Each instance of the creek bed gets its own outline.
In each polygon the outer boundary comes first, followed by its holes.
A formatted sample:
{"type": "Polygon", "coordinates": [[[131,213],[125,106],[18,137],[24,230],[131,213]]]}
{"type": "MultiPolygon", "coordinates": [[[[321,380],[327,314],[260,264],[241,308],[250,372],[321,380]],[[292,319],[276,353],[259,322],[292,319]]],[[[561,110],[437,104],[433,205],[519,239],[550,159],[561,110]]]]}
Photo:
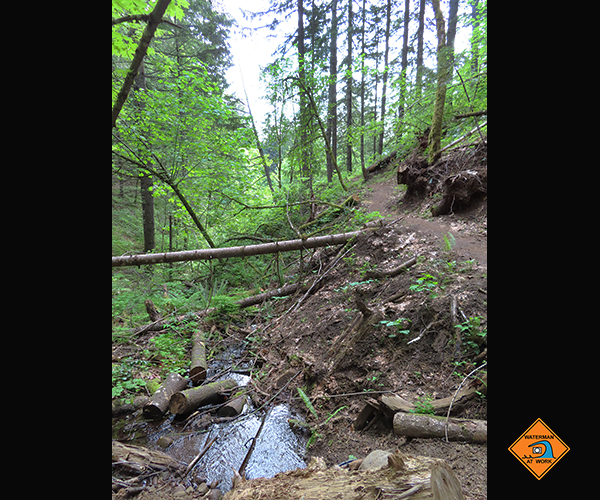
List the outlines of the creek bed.
{"type": "MultiPolygon", "coordinates": [[[[256,413],[250,399],[249,397],[241,416],[234,421],[214,424],[204,431],[191,431],[184,420],[168,413],[164,419],[155,421],[147,420],[140,415],[131,415],[113,419],[113,438],[154,449],[159,449],[188,464],[213,437],[217,438],[209,450],[194,467],[187,477],[191,479],[204,480],[209,484],[215,480],[219,481],[219,488],[223,493],[230,490],[232,486],[233,469],[239,469],[260,426],[265,410],[268,414],[252,454],[245,468],[245,475],[247,479],[262,477],[270,478],[280,472],[307,467],[303,459],[307,440],[306,436],[296,434],[290,427],[288,419],[302,419],[286,404],[278,404],[256,413]],[[165,435],[174,440],[164,451],[160,447],[158,442],[165,435]]],[[[223,371],[241,352],[240,347],[227,349],[212,366],[207,374],[208,378],[223,371]]],[[[221,377],[235,379],[240,387],[245,385],[250,381],[250,376],[230,372],[221,377]]],[[[237,369],[243,371],[244,365],[237,365],[237,369]]]]}

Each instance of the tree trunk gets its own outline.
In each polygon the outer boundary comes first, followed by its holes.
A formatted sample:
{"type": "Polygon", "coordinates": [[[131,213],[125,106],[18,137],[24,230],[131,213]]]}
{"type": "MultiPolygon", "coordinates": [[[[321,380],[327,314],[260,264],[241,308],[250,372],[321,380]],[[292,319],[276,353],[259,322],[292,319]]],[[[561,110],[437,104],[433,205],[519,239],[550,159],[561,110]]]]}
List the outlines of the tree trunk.
{"type": "Polygon", "coordinates": [[[175,393],[171,398],[169,406],[169,411],[176,415],[189,413],[193,411],[197,408],[205,405],[224,402],[227,398],[222,394],[237,387],[237,382],[232,379],[227,379],[221,381],[215,382],[198,387],[185,390],[175,393]]]}
{"type": "Polygon", "coordinates": [[[422,77],[424,65],[423,66],[424,36],[424,30],[425,20],[424,22],[425,12],[426,0],[420,0],[419,13],[419,22],[417,34],[417,48],[416,71],[416,90],[417,98],[421,98],[422,86],[422,77]]]}
{"type": "Polygon", "coordinates": [[[193,385],[198,385],[205,381],[207,372],[206,350],[204,334],[200,329],[193,334],[193,345],[191,353],[190,380],[191,378],[193,385]]]}
{"type": "Polygon", "coordinates": [[[400,122],[404,115],[404,104],[406,85],[407,87],[406,77],[408,62],[408,38],[409,32],[410,10],[410,0],[405,0],[404,18],[403,23],[404,23],[402,55],[401,69],[400,92],[399,99],[400,101],[398,111],[398,121],[399,119],[398,127],[400,127],[400,122]]]}
{"type": "Polygon", "coordinates": [[[323,363],[328,374],[333,373],[344,358],[351,353],[355,344],[361,340],[365,334],[373,329],[373,324],[376,324],[383,319],[383,315],[379,310],[374,312],[368,308],[361,298],[360,294],[357,294],[355,301],[360,314],[356,316],[353,322],[335,341],[323,357],[323,363]]]}
{"type": "Polygon", "coordinates": [[[330,144],[331,149],[327,156],[327,180],[330,184],[333,179],[333,166],[335,158],[337,154],[337,91],[336,87],[337,71],[337,0],[332,0],[332,19],[330,49],[330,66],[328,92],[328,109],[327,130],[326,134],[330,144]]]}
{"type": "Polygon", "coordinates": [[[112,128],[116,127],[116,122],[123,106],[129,94],[131,88],[140,66],[147,51],[148,47],[163,16],[171,0],[158,0],[153,10],[150,14],[150,18],[141,38],[120,91],[112,108],[112,128]]]}
{"type": "MultiPolygon", "coordinates": [[[[408,437],[433,438],[444,438],[446,418],[427,415],[398,412],[394,415],[393,422],[393,429],[395,434],[408,437]]],[[[480,420],[460,419],[449,419],[448,432],[448,439],[454,441],[463,441],[473,443],[487,443],[487,421],[480,420]]]]}
{"type": "Polygon", "coordinates": [[[360,149],[361,169],[364,181],[367,181],[367,173],[365,167],[365,128],[364,130],[365,122],[365,60],[366,56],[365,47],[365,36],[366,14],[366,0],[363,0],[361,13],[362,15],[361,44],[361,82],[360,89],[361,109],[360,122],[361,128],[360,149]]]}
{"type": "Polygon", "coordinates": [[[185,388],[188,380],[177,373],[170,373],[148,402],[144,405],[143,412],[145,416],[154,419],[162,418],[168,409],[171,396],[185,388]]]}
{"type": "MultiPolygon", "coordinates": [[[[153,183],[151,175],[142,170],[140,181],[142,208],[143,235],[144,241],[144,253],[151,252],[155,247],[155,231],[154,208],[154,199],[152,195],[152,189],[153,183]]],[[[146,85],[145,70],[143,62],[139,66],[139,72],[134,81],[136,91],[145,91],[147,87],[146,85]]],[[[143,101],[135,98],[138,92],[134,92],[134,104],[139,113],[143,114],[145,105],[143,101]]]]}
{"type": "MultiPolygon", "coordinates": [[[[340,170],[337,164],[336,158],[333,154],[327,135],[325,127],[319,115],[318,109],[310,88],[306,87],[305,82],[299,79],[295,79],[292,77],[291,79],[296,81],[298,85],[302,90],[303,95],[307,96],[313,115],[317,121],[325,144],[326,151],[332,159],[333,166],[337,173],[341,186],[346,192],[348,189],[345,184],[340,170]]],[[[312,172],[311,175],[310,189],[312,194],[312,172]]]]}
{"type": "Polygon", "coordinates": [[[196,250],[166,253],[146,254],[112,257],[112,267],[134,266],[172,262],[219,259],[251,256],[313,248],[344,243],[368,230],[376,229],[379,225],[372,225],[362,230],[346,233],[322,236],[312,238],[291,240],[263,244],[221,248],[196,250]]]}
{"type": "Polygon", "coordinates": [[[450,0],[449,8],[448,21],[447,42],[448,52],[447,59],[448,63],[447,82],[450,83],[453,77],[454,55],[454,47],[457,28],[458,12],[458,8],[459,0],[450,0]]]}
{"type": "Polygon", "coordinates": [[[379,137],[378,154],[381,155],[383,151],[383,147],[385,130],[385,118],[386,102],[387,84],[389,72],[388,64],[389,62],[389,44],[391,20],[391,0],[388,0],[386,8],[386,21],[385,44],[384,66],[383,75],[382,101],[381,104],[381,114],[382,130],[379,137]]]}
{"type": "Polygon", "coordinates": [[[347,113],[346,118],[346,139],[347,143],[346,156],[346,164],[348,172],[352,172],[352,142],[351,138],[352,120],[352,88],[353,84],[352,69],[353,60],[352,56],[353,16],[353,2],[352,0],[348,2],[348,22],[347,39],[348,61],[347,77],[346,98],[346,109],[347,113]]]}
{"type": "MultiPolygon", "coordinates": [[[[312,170],[309,161],[308,150],[309,146],[308,141],[309,116],[306,93],[302,87],[299,90],[300,99],[299,106],[300,136],[301,160],[301,170],[306,188],[312,193],[312,170]]],[[[298,48],[299,80],[304,84],[306,79],[305,62],[305,46],[304,42],[305,38],[304,21],[303,0],[297,0],[298,27],[298,34],[297,38],[298,48]]]]}
{"type": "Polygon", "coordinates": [[[437,51],[437,84],[435,101],[431,127],[428,143],[429,150],[428,161],[431,166],[440,158],[442,124],[446,94],[446,85],[448,70],[446,45],[445,24],[442,12],[440,6],[440,0],[432,0],[435,16],[438,42],[437,51]]]}
{"type": "Polygon", "coordinates": [[[162,180],[168,184],[173,190],[176,195],[182,203],[194,222],[196,226],[200,231],[203,236],[211,248],[216,248],[216,246],[212,240],[210,236],[199,219],[193,208],[189,203],[182,193],[179,189],[177,184],[168,180],[163,178],[162,180]]]}

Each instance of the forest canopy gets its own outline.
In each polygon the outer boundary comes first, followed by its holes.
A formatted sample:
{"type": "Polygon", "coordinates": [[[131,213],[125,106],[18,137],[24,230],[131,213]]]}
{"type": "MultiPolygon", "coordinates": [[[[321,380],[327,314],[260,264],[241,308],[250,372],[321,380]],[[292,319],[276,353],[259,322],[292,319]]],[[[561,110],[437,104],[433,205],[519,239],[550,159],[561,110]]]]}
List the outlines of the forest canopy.
{"type": "MultiPolygon", "coordinates": [[[[368,167],[393,152],[405,158],[429,135],[425,153],[433,163],[440,150],[484,122],[487,111],[487,0],[406,0],[402,2],[357,0],[316,2],[272,0],[265,12],[244,11],[247,17],[261,20],[265,32],[293,25],[262,74],[270,109],[260,132],[250,111],[253,104],[229,92],[226,73],[233,63],[227,38],[237,22],[217,0],[112,0],[112,102],[113,254],[175,251],[272,241],[338,232],[355,229],[370,218],[341,203],[368,177],[368,167]],[[344,219],[318,218],[319,212],[337,207],[345,213],[344,219]],[[468,41],[455,51],[456,39],[468,41]],[[432,127],[435,114],[440,126],[432,127]]],[[[276,265],[265,258],[243,269],[247,283],[267,281],[277,272],[279,282],[283,282],[279,259],[276,265]]]]}

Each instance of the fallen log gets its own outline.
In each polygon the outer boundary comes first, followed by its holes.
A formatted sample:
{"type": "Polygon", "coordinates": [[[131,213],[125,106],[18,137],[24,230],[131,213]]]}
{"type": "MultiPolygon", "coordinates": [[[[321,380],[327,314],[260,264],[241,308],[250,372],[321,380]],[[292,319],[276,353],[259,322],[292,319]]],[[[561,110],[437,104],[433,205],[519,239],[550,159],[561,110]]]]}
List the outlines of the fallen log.
{"type": "MultiPolygon", "coordinates": [[[[280,297],[293,294],[297,291],[303,291],[307,289],[304,285],[296,283],[288,285],[234,302],[239,308],[244,308],[259,304],[276,297],[280,297]]],[[[169,326],[182,322],[189,319],[196,320],[218,311],[216,307],[212,307],[205,310],[189,313],[167,320],[155,322],[139,327],[132,334],[137,335],[150,331],[159,331],[164,329],[169,326]]]]}
{"type": "Polygon", "coordinates": [[[246,394],[236,397],[228,402],[224,405],[216,412],[219,417],[233,417],[241,414],[246,403],[246,394]]]}
{"type": "Polygon", "coordinates": [[[177,373],[170,373],[159,387],[150,400],[143,406],[143,413],[146,417],[154,419],[162,418],[168,409],[170,400],[173,394],[184,389],[187,384],[187,379],[186,379],[177,373]]]}
{"type": "MultiPolygon", "coordinates": [[[[464,408],[466,402],[482,394],[487,394],[487,373],[483,373],[481,377],[473,380],[465,387],[458,392],[454,401],[452,411],[452,415],[458,415],[464,408]]],[[[384,410],[390,417],[399,411],[406,412],[411,412],[415,410],[415,405],[396,394],[382,394],[381,401],[384,410]]],[[[453,398],[452,396],[430,401],[436,415],[444,415],[449,408],[453,398]]]]}
{"type": "Polygon", "coordinates": [[[205,339],[203,331],[197,330],[193,335],[193,345],[191,353],[190,380],[191,378],[193,385],[197,386],[198,385],[205,381],[207,372],[207,363],[206,354],[205,339]]]}
{"type": "Polygon", "coordinates": [[[290,240],[262,244],[220,248],[213,248],[187,251],[141,254],[130,256],[122,256],[112,257],[112,267],[135,266],[174,262],[220,259],[236,257],[242,257],[315,248],[319,247],[344,243],[368,230],[372,230],[382,226],[380,220],[367,224],[365,228],[358,231],[302,239],[290,240]]]}
{"type": "Polygon", "coordinates": [[[307,467],[277,474],[272,478],[259,478],[240,482],[224,496],[224,500],[250,500],[258,498],[282,498],[282,491],[287,500],[339,498],[348,500],[386,498],[395,499],[410,499],[463,500],[459,481],[444,460],[429,457],[405,455],[397,451],[388,455],[386,465],[364,470],[351,470],[339,467],[327,468],[323,458],[313,457],[307,467]],[[435,495],[432,488],[436,488],[435,495]]]}
{"type": "Polygon", "coordinates": [[[231,378],[224,380],[177,392],[171,398],[169,406],[169,411],[176,415],[189,413],[201,406],[217,403],[223,403],[226,399],[224,393],[237,387],[237,382],[231,378]]]}
{"type": "Polygon", "coordinates": [[[141,408],[151,399],[147,396],[136,396],[131,402],[127,402],[127,400],[123,399],[116,399],[112,401],[112,417],[118,416],[122,414],[129,413],[136,411],[141,408]]]}
{"type": "MultiPolygon", "coordinates": [[[[435,438],[441,438],[445,437],[445,428],[446,418],[428,415],[398,412],[394,415],[393,422],[393,430],[396,435],[408,437],[435,438]]],[[[469,442],[472,443],[487,443],[487,421],[467,419],[450,419],[448,427],[448,440],[469,442]]]]}
{"type": "Polygon", "coordinates": [[[366,173],[372,173],[378,170],[386,168],[391,164],[392,164],[396,161],[399,150],[394,150],[389,154],[381,158],[366,168],[366,173]]]}
{"type": "Polygon", "coordinates": [[[390,270],[386,271],[369,271],[365,274],[364,279],[380,279],[386,277],[393,277],[408,269],[414,265],[417,261],[418,255],[415,256],[399,266],[390,270]]]}
{"type": "Polygon", "coordinates": [[[176,471],[183,470],[185,465],[169,455],[165,453],[140,446],[128,445],[112,440],[112,465],[114,470],[130,475],[137,475],[148,472],[165,470],[176,471]]]}

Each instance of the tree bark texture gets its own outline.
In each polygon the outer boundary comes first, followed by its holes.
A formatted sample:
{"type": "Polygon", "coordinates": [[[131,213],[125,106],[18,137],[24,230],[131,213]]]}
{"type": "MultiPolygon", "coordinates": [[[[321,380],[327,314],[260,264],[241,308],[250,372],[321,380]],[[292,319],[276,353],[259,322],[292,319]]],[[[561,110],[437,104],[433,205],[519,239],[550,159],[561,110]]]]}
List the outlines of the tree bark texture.
{"type": "MultiPolygon", "coordinates": [[[[289,240],[278,242],[263,244],[232,247],[206,249],[187,251],[112,257],[112,267],[117,267],[187,261],[219,259],[235,257],[242,257],[314,248],[344,243],[361,234],[364,230],[304,239],[289,240]]],[[[372,229],[372,226],[366,229],[372,229]]]]}
{"type": "Polygon", "coordinates": [[[448,69],[446,47],[446,43],[445,24],[440,5],[440,0],[432,0],[432,3],[435,15],[438,42],[437,51],[437,84],[434,108],[428,145],[429,149],[428,161],[431,166],[439,159],[440,154],[442,125],[446,93],[446,84],[448,69]]]}
{"type": "Polygon", "coordinates": [[[114,128],[121,110],[128,96],[133,83],[150,43],[163,16],[171,0],[158,0],[153,10],[150,14],[149,20],[141,38],[120,91],[112,108],[112,127],[114,128]]]}
{"type": "Polygon", "coordinates": [[[193,345],[191,353],[190,380],[191,378],[193,385],[197,386],[205,381],[207,372],[206,350],[204,334],[200,329],[193,334],[193,345]]]}
{"type": "Polygon", "coordinates": [[[171,398],[169,406],[169,411],[175,415],[188,413],[193,411],[197,408],[205,405],[224,402],[226,398],[223,393],[228,391],[237,387],[237,382],[231,378],[224,380],[185,390],[175,393],[171,398]]]}
{"type": "MultiPolygon", "coordinates": [[[[409,437],[432,438],[444,438],[446,418],[427,415],[398,412],[394,415],[393,422],[393,430],[396,435],[409,437]]],[[[450,419],[448,427],[448,439],[452,441],[461,441],[473,443],[487,443],[487,421],[480,420],[460,419],[450,419]]]]}
{"type": "Polygon", "coordinates": [[[188,380],[177,373],[170,373],[148,402],[144,405],[143,412],[145,416],[154,419],[162,418],[168,409],[171,396],[185,388],[188,380]]]}

